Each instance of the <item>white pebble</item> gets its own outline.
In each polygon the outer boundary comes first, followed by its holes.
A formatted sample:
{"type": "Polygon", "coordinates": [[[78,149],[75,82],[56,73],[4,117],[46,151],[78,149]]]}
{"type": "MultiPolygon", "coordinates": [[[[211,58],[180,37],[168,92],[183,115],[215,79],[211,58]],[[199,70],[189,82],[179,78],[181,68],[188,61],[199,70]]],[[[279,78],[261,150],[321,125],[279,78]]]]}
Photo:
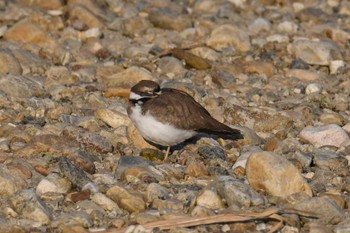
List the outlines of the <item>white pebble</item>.
{"type": "Polygon", "coordinates": [[[344,67],[345,64],[343,60],[332,60],[334,61],[330,61],[330,65],[329,66],[331,75],[332,74],[333,74],[337,73],[338,69],[342,67],[344,67]]]}
{"type": "Polygon", "coordinates": [[[320,93],[322,90],[322,86],[318,83],[312,83],[308,84],[305,90],[305,93],[308,95],[314,93],[320,93]]]}

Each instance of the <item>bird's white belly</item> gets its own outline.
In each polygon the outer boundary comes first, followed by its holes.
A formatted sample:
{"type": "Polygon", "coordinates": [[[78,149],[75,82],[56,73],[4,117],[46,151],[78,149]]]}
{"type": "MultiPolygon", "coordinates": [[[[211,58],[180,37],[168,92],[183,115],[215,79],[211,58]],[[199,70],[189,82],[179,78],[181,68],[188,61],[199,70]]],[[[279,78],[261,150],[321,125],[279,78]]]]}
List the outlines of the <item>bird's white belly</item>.
{"type": "Polygon", "coordinates": [[[144,138],[154,143],[164,146],[169,146],[177,144],[182,142],[192,137],[198,133],[192,130],[184,130],[176,128],[169,124],[165,124],[158,121],[152,116],[148,113],[142,115],[140,106],[136,105],[133,109],[129,117],[132,120],[136,127],[144,138]]]}

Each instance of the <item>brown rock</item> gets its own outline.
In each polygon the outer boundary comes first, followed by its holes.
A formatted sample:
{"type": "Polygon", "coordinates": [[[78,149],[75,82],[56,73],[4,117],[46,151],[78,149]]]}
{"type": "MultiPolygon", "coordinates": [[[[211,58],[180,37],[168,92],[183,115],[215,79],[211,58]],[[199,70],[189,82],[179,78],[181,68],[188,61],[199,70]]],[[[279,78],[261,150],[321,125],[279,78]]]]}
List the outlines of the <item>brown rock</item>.
{"type": "Polygon", "coordinates": [[[292,119],[285,112],[281,111],[269,111],[258,108],[244,108],[237,105],[230,105],[224,109],[224,115],[225,121],[233,125],[243,125],[256,131],[265,131],[267,132],[283,130],[290,128],[292,125],[292,119]]]}
{"type": "Polygon", "coordinates": [[[4,35],[4,39],[10,41],[15,41],[25,43],[30,43],[49,49],[52,51],[59,46],[58,45],[57,43],[54,39],[50,37],[48,33],[43,30],[37,25],[27,20],[22,20],[17,23],[10,28],[4,35]]]}
{"type": "Polygon", "coordinates": [[[254,152],[249,158],[247,162],[246,172],[248,181],[251,187],[258,191],[263,191],[270,195],[277,196],[285,197],[291,194],[298,192],[304,192],[310,196],[312,196],[312,191],[310,187],[301,175],[296,167],[290,162],[286,159],[273,153],[267,152],[254,152]]]}
{"type": "Polygon", "coordinates": [[[107,109],[97,109],[95,113],[96,118],[100,119],[108,125],[114,128],[121,126],[129,125],[130,123],[128,116],[122,113],[114,111],[107,109]]]}
{"type": "Polygon", "coordinates": [[[252,62],[247,66],[246,67],[246,72],[251,73],[257,73],[263,75],[267,75],[265,76],[269,77],[273,76],[275,72],[275,68],[273,64],[268,62],[262,62],[254,61],[256,62],[252,62]]]}
{"type": "Polygon", "coordinates": [[[196,161],[192,161],[194,162],[190,162],[185,171],[185,174],[193,177],[197,177],[206,176],[208,175],[208,171],[204,164],[201,163],[196,161]]]}
{"type": "Polygon", "coordinates": [[[94,14],[88,9],[80,4],[78,5],[79,4],[75,5],[70,9],[69,15],[71,19],[78,19],[83,22],[90,28],[104,28],[105,26],[103,22],[94,14]]]}
{"type": "Polygon", "coordinates": [[[291,69],[286,72],[286,77],[290,77],[300,79],[298,80],[308,81],[312,81],[319,80],[320,78],[320,74],[316,73],[318,72],[308,70],[300,69],[291,69]]]}
{"type": "Polygon", "coordinates": [[[249,35],[247,31],[238,27],[233,24],[226,24],[216,27],[211,33],[211,34],[206,43],[210,46],[215,48],[216,49],[220,49],[228,47],[233,46],[238,50],[242,52],[249,51],[251,47],[249,35]]]}
{"type": "Polygon", "coordinates": [[[172,12],[166,8],[162,8],[164,9],[158,9],[150,12],[149,15],[149,21],[156,27],[172,30],[181,31],[192,26],[192,23],[188,15],[181,14],[181,15],[177,14],[174,12],[172,12]]]}
{"type": "Polygon", "coordinates": [[[197,205],[205,207],[211,210],[216,210],[224,208],[224,204],[221,197],[218,194],[212,190],[208,189],[206,189],[196,198],[197,205]]]}
{"type": "Polygon", "coordinates": [[[134,66],[132,66],[120,72],[111,75],[107,78],[101,80],[101,87],[103,91],[105,91],[104,90],[109,92],[115,88],[117,88],[117,90],[120,90],[120,88],[125,88],[129,90],[130,90],[131,87],[137,83],[142,80],[149,80],[153,79],[152,74],[148,71],[146,69],[134,66]]]}
{"type": "Polygon", "coordinates": [[[16,3],[26,6],[38,6],[43,8],[47,10],[54,10],[59,9],[64,6],[62,0],[52,0],[48,1],[44,0],[20,0],[16,3]]]}
{"type": "Polygon", "coordinates": [[[107,196],[117,203],[119,207],[124,209],[131,213],[144,211],[146,207],[146,204],[142,197],[139,193],[133,193],[122,187],[115,185],[108,190],[106,194],[107,196]]]}
{"type": "Polygon", "coordinates": [[[8,95],[8,96],[15,97],[27,97],[40,96],[44,95],[45,92],[43,87],[40,83],[36,82],[30,78],[29,77],[17,76],[10,74],[3,76],[0,77],[0,91],[2,91],[8,95]]]}
{"type": "Polygon", "coordinates": [[[325,193],[321,194],[320,193],[319,197],[327,198],[334,201],[341,209],[344,209],[346,205],[346,202],[342,196],[340,195],[325,193]]]}
{"type": "Polygon", "coordinates": [[[12,53],[11,51],[6,49],[7,50],[0,50],[0,74],[6,74],[10,73],[11,74],[18,75],[22,74],[22,68],[19,62],[12,53]]]}
{"type": "Polygon", "coordinates": [[[314,197],[309,199],[308,199],[298,203],[293,206],[295,209],[303,211],[307,211],[316,214],[319,218],[315,221],[320,222],[326,224],[337,224],[343,220],[345,219],[345,214],[343,210],[334,202],[331,200],[327,198],[318,197],[314,197]]]}

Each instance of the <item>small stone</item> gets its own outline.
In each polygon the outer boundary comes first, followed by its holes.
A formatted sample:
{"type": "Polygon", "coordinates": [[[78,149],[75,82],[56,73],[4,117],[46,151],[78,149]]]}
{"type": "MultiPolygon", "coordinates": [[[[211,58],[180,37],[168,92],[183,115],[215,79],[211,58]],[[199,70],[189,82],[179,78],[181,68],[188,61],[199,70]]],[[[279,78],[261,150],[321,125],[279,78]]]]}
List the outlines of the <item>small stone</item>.
{"type": "Polygon", "coordinates": [[[227,48],[233,46],[238,50],[242,52],[245,52],[250,50],[251,46],[249,37],[248,33],[244,30],[235,26],[232,24],[224,24],[226,25],[221,25],[217,27],[212,31],[210,36],[207,40],[206,44],[219,50],[225,48],[227,48]]]}
{"type": "Polygon", "coordinates": [[[336,203],[341,209],[345,209],[346,205],[346,202],[342,196],[340,195],[325,193],[321,194],[320,193],[319,197],[326,198],[328,198],[336,203]]]}
{"type": "Polygon", "coordinates": [[[278,24],[277,26],[277,30],[281,32],[290,33],[296,33],[298,29],[298,25],[290,21],[285,21],[283,22],[278,24]]]}
{"type": "Polygon", "coordinates": [[[315,81],[320,79],[320,75],[314,71],[307,70],[303,69],[291,69],[286,72],[286,76],[289,77],[296,78],[300,80],[309,81],[315,81]]]}
{"type": "Polygon", "coordinates": [[[211,210],[216,210],[224,208],[224,206],[223,202],[221,198],[217,193],[212,190],[208,189],[206,189],[198,196],[196,201],[197,203],[197,205],[202,206],[211,210]]]}
{"type": "Polygon", "coordinates": [[[95,115],[96,117],[104,122],[108,125],[114,128],[116,128],[120,126],[127,125],[131,122],[130,121],[126,115],[122,113],[114,111],[107,109],[98,109],[97,111],[96,109],[95,115]]]}
{"type": "Polygon", "coordinates": [[[249,23],[248,30],[249,30],[251,35],[258,35],[260,32],[265,31],[267,32],[271,30],[271,24],[268,20],[264,18],[258,17],[250,24],[249,23]]]}
{"type": "Polygon", "coordinates": [[[340,172],[348,167],[348,160],[344,157],[332,151],[327,150],[323,149],[316,149],[315,151],[314,158],[314,162],[317,167],[319,167],[323,169],[328,169],[336,172],[340,172]]]}
{"type": "Polygon", "coordinates": [[[72,184],[72,185],[76,186],[80,189],[85,190],[89,190],[93,193],[97,192],[98,191],[98,187],[92,181],[84,172],[82,169],[72,164],[68,158],[63,157],[59,159],[59,166],[61,171],[65,176],[72,184]]]}
{"type": "Polygon", "coordinates": [[[71,185],[69,181],[61,177],[56,173],[52,173],[50,174],[40,181],[36,188],[36,193],[41,197],[52,194],[67,194],[71,188],[71,185]]]}
{"type": "Polygon", "coordinates": [[[69,17],[72,19],[77,19],[83,22],[90,28],[104,28],[104,23],[95,15],[85,7],[80,4],[76,4],[71,8],[69,10],[69,17]]]}
{"type": "Polygon", "coordinates": [[[115,177],[119,180],[122,176],[125,170],[129,168],[136,167],[142,168],[146,170],[156,170],[153,163],[150,161],[138,156],[127,156],[125,155],[120,157],[115,173],[115,177]]]}
{"type": "Polygon", "coordinates": [[[214,215],[214,211],[209,209],[202,206],[201,206],[198,205],[194,207],[191,213],[191,216],[194,217],[206,217],[214,215]]]}
{"type": "Polygon", "coordinates": [[[349,233],[350,231],[350,225],[349,223],[344,226],[336,226],[333,230],[334,233],[349,233]]]}
{"type": "Polygon", "coordinates": [[[306,211],[311,212],[316,214],[320,218],[316,221],[326,224],[337,224],[343,220],[345,219],[345,214],[343,210],[336,204],[331,200],[327,198],[316,197],[312,197],[314,198],[311,198],[296,204],[292,207],[294,208],[301,211],[306,211]]]}
{"type": "Polygon", "coordinates": [[[113,74],[102,80],[101,81],[101,85],[102,91],[106,91],[105,96],[112,97],[111,93],[113,92],[115,88],[120,89],[121,87],[126,88],[127,88],[129,91],[131,87],[137,83],[142,80],[152,80],[153,78],[151,73],[145,69],[140,67],[132,66],[120,72],[113,74]]]}
{"type": "Polygon", "coordinates": [[[151,148],[143,148],[140,153],[140,157],[141,157],[148,160],[153,161],[159,160],[163,160],[165,155],[163,152],[157,149],[151,148]]]}
{"type": "Polygon", "coordinates": [[[15,209],[19,214],[25,218],[36,221],[43,225],[49,224],[52,216],[51,217],[51,212],[50,210],[42,200],[35,194],[34,190],[30,189],[24,189],[11,196],[10,200],[15,209]]]}
{"type": "Polygon", "coordinates": [[[6,49],[4,50],[0,50],[0,74],[4,75],[6,74],[21,75],[22,73],[22,68],[19,62],[10,50],[6,49]]]}
{"type": "Polygon", "coordinates": [[[343,67],[345,66],[345,62],[342,60],[332,60],[330,63],[330,73],[332,74],[336,74],[339,68],[343,67]]]}
{"type": "Polygon", "coordinates": [[[214,159],[218,158],[224,160],[226,160],[226,156],[227,157],[224,150],[221,147],[217,146],[201,146],[203,147],[199,147],[198,150],[199,155],[206,159],[214,159]]]}
{"type": "Polygon", "coordinates": [[[130,167],[125,169],[121,177],[121,180],[125,181],[128,183],[136,184],[143,183],[148,183],[157,182],[163,178],[156,169],[152,169],[157,172],[152,171],[151,167],[145,167],[133,166],[135,167],[130,167]]]}
{"type": "Polygon", "coordinates": [[[164,8],[160,9],[154,10],[149,13],[149,21],[156,27],[172,30],[181,31],[192,26],[191,18],[187,16],[189,15],[182,14],[178,14],[174,12],[173,12],[168,8],[164,8]]]}
{"type": "Polygon", "coordinates": [[[308,84],[305,90],[305,93],[308,95],[315,93],[320,93],[322,90],[322,85],[318,83],[310,83],[312,84],[308,84]]]}
{"type": "Polygon", "coordinates": [[[281,111],[268,111],[258,108],[246,108],[236,105],[231,105],[224,108],[224,118],[227,123],[234,125],[243,125],[256,131],[267,131],[265,132],[284,130],[292,126],[292,120],[285,112],[281,111]]]}
{"type": "Polygon", "coordinates": [[[313,158],[312,154],[303,152],[298,150],[299,151],[297,151],[291,155],[290,156],[289,158],[293,159],[297,159],[295,160],[299,161],[303,168],[309,167],[311,163],[313,158]]]}
{"type": "Polygon", "coordinates": [[[303,140],[314,145],[315,147],[332,146],[339,147],[348,140],[349,140],[349,137],[345,131],[339,126],[335,124],[328,124],[330,125],[320,126],[308,126],[303,129],[300,133],[299,137],[303,140]]]}
{"type": "Polygon", "coordinates": [[[185,174],[193,177],[197,177],[206,176],[208,175],[208,171],[205,165],[199,162],[195,161],[189,163],[185,171],[185,174]]]}
{"type": "Polygon", "coordinates": [[[119,207],[124,209],[131,213],[144,211],[146,207],[146,204],[142,197],[139,193],[135,193],[131,192],[124,188],[120,186],[114,185],[116,186],[113,186],[109,189],[108,190],[106,194],[107,196],[108,197],[117,203],[119,207]]]}
{"type": "Polygon", "coordinates": [[[305,228],[308,229],[308,232],[313,233],[333,233],[333,231],[323,223],[319,222],[310,222],[305,224],[305,228]]]}
{"type": "Polygon", "coordinates": [[[12,194],[27,187],[27,184],[26,180],[22,177],[18,176],[14,176],[10,170],[5,165],[1,164],[0,165],[0,196],[7,196],[12,194]]]}
{"type": "Polygon", "coordinates": [[[274,196],[278,196],[285,197],[291,194],[298,192],[304,192],[310,196],[312,196],[312,191],[310,187],[301,175],[296,167],[290,162],[286,159],[273,153],[269,152],[254,152],[249,158],[247,164],[246,172],[248,181],[251,187],[256,190],[260,190],[274,196]]]}
{"type": "Polygon", "coordinates": [[[241,154],[236,161],[233,166],[232,169],[237,169],[235,168],[241,167],[245,169],[247,161],[251,154],[253,154],[255,152],[262,151],[262,149],[260,147],[256,146],[250,146],[246,148],[245,147],[245,151],[244,149],[241,154]]]}
{"type": "Polygon", "coordinates": [[[305,39],[301,39],[294,41],[292,45],[294,50],[293,50],[296,57],[301,59],[309,64],[316,65],[330,65],[332,60],[341,60],[342,56],[341,51],[337,44],[329,41],[313,41],[305,39]]]}
{"type": "Polygon", "coordinates": [[[184,73],[185,72],[185,68],[182,62],[178,59],[174,57],[163,57],[156,63],[158,64],[158,68],[160,72],[160,74],[169,75],[174,75],[176,76],[184,73]]]}
{"type": "Polygon", "coordinates": [[[221,197],[225,198],[228,206],[235,206],[247,208],[254,206],[263,205],[266,201],[266,199],[255,191],[250,186],[239,180],[229,176],[221,176],[216,179],[215,184],[219,194],[221,197]]]}
{"type": "Polygon", "coordinates": [[[26,78],[22,76],[17,76],[10,74],[8,74],[0,77],[0,91],[2,91],[8,95],[8,96],[15,97],[22,97],[27,98],[31,97],[36,96],[36,97],[43,96],[45,92],[43,86],[39,83],[32,79],[28,77],[26,78]]]}
{"type": "Polygon", "coordinates": [[[119,208],[118,205],[112,200],[105,195],[106,194],[99,193],[95,193],[90,196],[91,200],[93,201],[100,206],[105,210],[111,211],[120,209],[119,208]]]}
{"type": "MultiPolygon", "coordinates": [[[[93,222],[89,214],[83,211],[70,211],[69,213],[63,212],[58,213],[54,220],[50,223],[53,228],[66,228],[64,227],[69,228],[73,226],[80,226],[85,227],[87,228],[92,226],[93,222]]],[[[66,229],[68,233],[68,229],[66,229]]]]}
{"type": "Polygon", "coordinates": [[[268,62],[250,62],[248,66],[246,66],[246,72],[251,73],[256,73],[261,75],[265,75],[268,77],[269,77],[273,76],[275,72],[275,68],[273,64],[268,62]]]}
{"type": "Polygon", "coordinates": [[[299,69],[308,70],[310,67],[307,63],[300,59],[296,59],[294,60],[293,60],[289,67],[291,69],[299,69]]]}
{"type": "Polygon", "coordinates": [[[91,153],[98,154],[102,153],[103,154],[110,152],[112,152],[113,148],[113,147],[110,141],[104,137],[96,133],[92,133],[87,131],[82,131],[84,132],[80,132],[77,138],[77,141],[81,143],[85,149],[91,153]]]}
{"type": "Polygon", "coordinates": [[[344,119],[338,114],[334,112],[324,112],[320,117],[320,122],[321,122],[325,125],[331,124],[335,124],[340,126],[343,125],[344,119]]]}
{"type": "Polygon", "coordinates": [[[170,195],[169,194],[169,190],[166,188],[157,183],[152,183],[148,185],[147,188],[145,196],[146,200],[148,203],[152,203],[154,201],[152,200],[159,199],[164,200],[169,199],[170,195]]]}

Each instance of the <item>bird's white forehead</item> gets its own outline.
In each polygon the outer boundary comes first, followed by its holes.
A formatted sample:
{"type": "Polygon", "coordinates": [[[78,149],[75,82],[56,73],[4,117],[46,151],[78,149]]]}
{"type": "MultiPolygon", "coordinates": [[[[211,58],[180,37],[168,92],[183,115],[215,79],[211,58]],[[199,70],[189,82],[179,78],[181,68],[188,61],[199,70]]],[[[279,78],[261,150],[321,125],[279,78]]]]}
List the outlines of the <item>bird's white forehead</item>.
{"type": "Polygon", "coordinates": [[[133,92],[130,92],[129,99],[136,100],[138,100],[142,98],[142,96],[133,92]]]}

